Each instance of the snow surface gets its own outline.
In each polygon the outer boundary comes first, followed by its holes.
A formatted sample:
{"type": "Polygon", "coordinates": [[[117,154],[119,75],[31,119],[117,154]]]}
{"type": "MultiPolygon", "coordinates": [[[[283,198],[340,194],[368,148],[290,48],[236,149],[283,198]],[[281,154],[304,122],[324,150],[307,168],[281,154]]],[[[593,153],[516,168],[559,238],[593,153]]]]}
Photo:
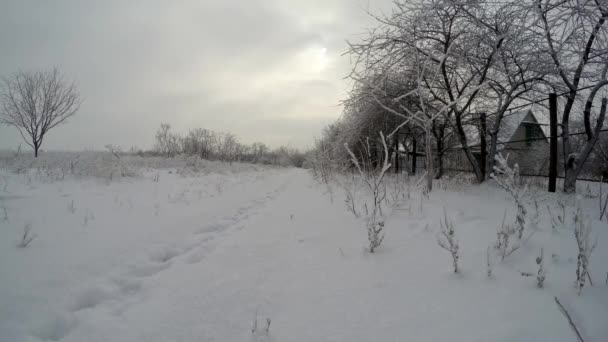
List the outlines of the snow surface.
{"type": "Polygon", "coordinates": [[[185,341],[573,341],[577,340],[554,301],[556,295],[573,317],[587,341],[608,341],[608,287],[605,281],[608,270],[608,224],[598,221],[598,200],[590,196],[582,199],[598,240],[590,265],[595,286],[585,288],[579,297],[575,291],[576,246],[571,223],[553,231],[547,208],[559,213],[558,198],[569,203],[567,222],[572,218],[574,198],[538,193],[541,220],[537,232],[518,250],[501,262],[493,251],[493,279],[486,278],[486,248],[493,245],[505,209],[509,210],[508,221],[516,211],[507,194],[494,185],[467,185],[459,181],[441,183],[427,198],[413,187],[409,199],[403,199],[387,218],[385,242],[373,255],[366,251],[367,238],[364,221],[347,212],[339,186],[333,186],[333,197],[304,170],[221,164],[188,174],[176,168],[140,169],[137,176],[114,179],[69,176],[51,180],[39,168],[16,173],[8,167],[0,170],[0,341],[185,341]],[[450,255],[435,243],[443,207],[454,222],[460,246],[460,274],[452,274],[450,255]],[[536,287],[536,277],[521,277],[520,272],[537,272],[535,258],[543,247],[547,277],[543,290],[536,287]],[[26,224],[36,236],[26,248],[17,247],[26,224]],[[268,334],[264,333],[266,318],[272,319],[268,334]],[[253,321],[258,319],[258,330],[252,334],[253,321]]]}

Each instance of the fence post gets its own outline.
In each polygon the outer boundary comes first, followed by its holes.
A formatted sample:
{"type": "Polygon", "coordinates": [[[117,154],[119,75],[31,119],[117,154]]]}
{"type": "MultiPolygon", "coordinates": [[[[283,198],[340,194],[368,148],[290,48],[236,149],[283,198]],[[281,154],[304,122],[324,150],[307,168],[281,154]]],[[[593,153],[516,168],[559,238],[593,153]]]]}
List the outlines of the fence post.
{"type": "Polygon", "coordinates": [[[412,170],[411,169],[411,174],[414,175],[416,174],[416,164],[417,154],[416,156],[417,151],[416,142],[416,137],[413,133],[412,138],[413,136],[412,149],[412,162],[411,166],[412,170]]]}
{"type": "Polygon", "coordinates": [[[483,180],[487,179],[486,178],[486,158],[487,154],[486,137],[486,113],[480,113],[480,150],[481,148],[480,155],[480,169],[482,174],[483,180]]]}
{"type": "Polygon", "coordinates": [[[558,136],[557,127],[557,95],[554,93],[549,94],[550,138],[550,152],[549,173],[549,177],[548,192],[556,192],[557,164],[557,158],[558,154],[557,147],[557,134],[558,136]]]}

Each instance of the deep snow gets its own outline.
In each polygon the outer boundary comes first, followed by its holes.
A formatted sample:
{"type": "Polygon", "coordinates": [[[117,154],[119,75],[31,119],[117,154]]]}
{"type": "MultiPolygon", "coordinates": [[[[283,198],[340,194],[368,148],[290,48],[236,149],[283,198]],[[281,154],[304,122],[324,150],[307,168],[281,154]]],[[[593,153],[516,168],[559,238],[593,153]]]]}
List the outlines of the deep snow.
{"type": "Polygon", "coordinates": [[[583,206],[591,219],[598,246],[591,256],[591,272],[595,286],[585,288],[579,297],[575,291],[576,246],[571,223],[552,231],[547,205],[555,212],[557,198],[567,200],[570,221],[575,199],[539,192],[541,219],[538,231],[519,250],[501,262],[493,251],[493,279],[486,278],[486,249],[496,241],[496,230],[507,207],[510,220],[515,211],[507,193],[490,184],[469,186],[447,181],[426,198],[415,188],[388,216],[385,241],[374,255],[365,250],[367,239],[364,222],[347,211],[340,188],[334,185],[332,197],[306,170],[224,165],[203,172],[179,173],[177,168],[142,169],[137,177],[111,180],[89,177],[68,177],[51,181],[33,172],[17,174],[5,168],[0,171],[0,341],[262,341],[530,341],[573,341],[577,340],[552,298],[556,295],[567,308],[588,341],[608,341],[608,286],[604,283],[608,270],[608,224],[598,221],[597,198],[582,198],[583,206]],[[443,207],[454,222],[461,251],[461,274],[452,274],[450,255],[436,245],[436,236],[443,207]],[[544,247],[547,276],[543,290],[536,287],[535,277],[521,277],[520,272],[536,272],[535,258],[544,247]],[[25,225],[30,224],[36,237],[26,248],[17,248],[25,225]],[[251,331],[256,316],[260,331],[271,318],[269,333],[251,331]]]}

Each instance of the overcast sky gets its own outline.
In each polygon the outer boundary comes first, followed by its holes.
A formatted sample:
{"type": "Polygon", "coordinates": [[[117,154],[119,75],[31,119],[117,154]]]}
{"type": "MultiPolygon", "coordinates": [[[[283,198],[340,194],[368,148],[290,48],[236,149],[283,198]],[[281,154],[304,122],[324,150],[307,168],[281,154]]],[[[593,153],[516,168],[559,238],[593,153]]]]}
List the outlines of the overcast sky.
{"type": "MultiPolygon", "coordinates": [[[[161,122],[169,122],[178,133],[197,127],[234,133],[245,143],[260,141],[274,147],[287,144],[302,148],[310,146],[323,127],[337,118],[341,112],[339,101],[344,98],[349,83],[343,79],[350,67],[349,58],[340,54],[346,49],[345,39],[355,39],[374,22],[364,11],[390,10],[390,0],[217,0],[179,1],[161,0],[52,1],[4,0],[0,12],[0,76],[19,70],[37,70],[57,66],[67,78],[75,80],[84,102],[76,116],[50,133],[42,149],[100,149],[109,142],[127,149],[131,147],[151,148],[155,131],[161,122]]],[[[21,139],[15,129],[0,126],[0,148],[16,148],[21,139]]]]}

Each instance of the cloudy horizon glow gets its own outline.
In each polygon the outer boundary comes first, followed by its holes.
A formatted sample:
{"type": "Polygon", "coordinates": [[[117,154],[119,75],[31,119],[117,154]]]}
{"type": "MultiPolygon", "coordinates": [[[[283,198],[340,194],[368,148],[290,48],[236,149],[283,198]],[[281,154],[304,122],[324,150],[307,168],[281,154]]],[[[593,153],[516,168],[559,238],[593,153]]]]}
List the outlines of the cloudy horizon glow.
{"type": "MultiPolygon", "coordinates": [[[[354,39],[373,23],[366,10],[374,12],[390,9],[390,0],[282,1],[278,0],[206,1],[88,1],[62,0],[50,2],[9,1],[0,13],[0,42],[3,50],[0,62],[0,76],[21,70],[38,70],[58,67],[65,77],[76,82],[83,101],[80,111],[65,124],[50,132],[42,148],[48,150],[102,149],[106,144],[147,149],[152,147],[155,132],[161,122],[170,123],[176,132],[183,133],[197,127],[234,134],[244,143],[262,142],[272,147],[284,145],[300,148],[310,147],[322,128],[338,118],[342,110],[340,103],[349,87],[345,78],[350,68],[348,56],[342,56],[347,39],[354,39]]],[[[15,128],[0,126],[0,149],[17,147],[22,141],[15,128]]]]}

